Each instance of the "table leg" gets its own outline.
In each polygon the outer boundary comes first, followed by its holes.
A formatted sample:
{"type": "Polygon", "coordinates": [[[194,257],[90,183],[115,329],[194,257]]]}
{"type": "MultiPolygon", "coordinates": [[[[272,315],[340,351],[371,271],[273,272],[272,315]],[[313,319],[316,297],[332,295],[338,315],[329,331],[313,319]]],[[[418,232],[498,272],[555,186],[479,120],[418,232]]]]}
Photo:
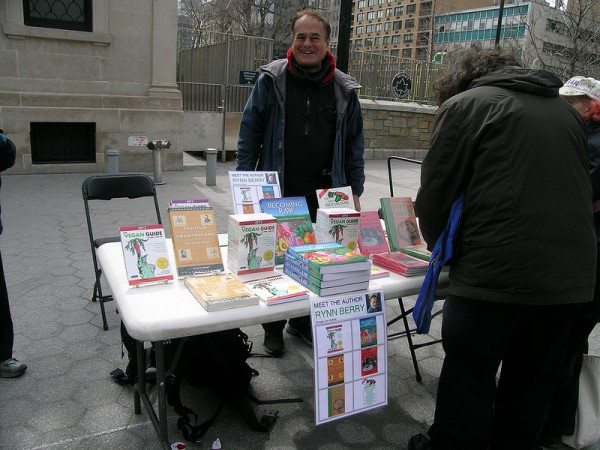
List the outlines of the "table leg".
{"type": "Polygon", "coordinates": [[[140,395],[146,395],[145,372],[145,353],[142,342],[136,340],[137,366],[137,382],[134,388],[134,410],[135,414],[141,414],[141,410],[140,395]]]}
{"type": "Polygon", "coordinates": [[[168,443],[167,414],[166,393],[165,372],[164,342],[160,341],[155,343],[155,347],[157,367],[157,377],[158,401],[159,437],[164,443],[168,443]]]}

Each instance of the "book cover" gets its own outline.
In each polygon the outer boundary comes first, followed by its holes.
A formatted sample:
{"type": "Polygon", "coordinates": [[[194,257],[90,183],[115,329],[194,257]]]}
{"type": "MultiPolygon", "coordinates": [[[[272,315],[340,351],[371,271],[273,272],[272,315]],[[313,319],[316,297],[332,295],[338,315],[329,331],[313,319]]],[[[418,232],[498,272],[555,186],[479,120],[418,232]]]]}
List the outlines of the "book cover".
{"type": "Polygon", "coordinates": [[[173,279],[173,276],[168,256],[166,245],[166,239],[163,225],[134,226],[119,227],[122,248],[124,257],[126,271],[129,285],[136,286],[144,283],[165,282],[173,279]]]}
{"type": "Polygon", "coordinates": [[[209,203],[208,199],[201,198],[203,199],[174,199],[169,202],[169,207],[174,206],[178,207],[179,206],[210,206],[209,203]]]}
{"type": "Polygon", "coordinates": [[[299,283],[281,275],[272,276],[243,283],[259,296],[261,301],[268,305],[278,304],[291,301],[307,299],[309,296],[309,291],[299,283]]]}
{"type": "Polygon", "coordinates": [[[305,197],[283,197],[285,198],[265,199],[259,201],[261,211],[274,216],[277,220],[276,236],[277,242],[275,254],[275,264],[283,264],[283,255],[289,247],[316,242],[305,197]]]}
{"type": "Polygon", "coordinates": [[[361,271],[347,272],[347,277],[328,280],[324,280],[314,275],[303,266],[301,262],[285,254],[284,270],[285,274],[289,272],[294,274],[301,280],[304,285],[313,285],[319,288],[325,288],[350,284],[367,282],[371,279],[369,271],[361,271]]]}
{"type": "Polygon", "coordinates": [[[333,386],[339,384],[344,383],[344,354],[333,356],[329,356],[327,359],[328,381],[328,386],[333,386]]]}
{"type": "Polygon", "coordinates": [[[345,387],[343,384],[334,386],[328,389],[328,413],[329,417],[333,417],[339,415],[344,414],[346,409],[345,394],[345,387]]]}
{"type": "Polygon", "coordinates": [[[284,266],[284,273],[310,290],[320,296],[326,296],[356,291],[368,290],[369,286],[369,281],[356,283],[348,283],[338,286],[322,287],[309,282],[303,277],[290,270],[284,266]]]}
{"type": "Polygon", "coordinates": [[[377,347],[370,347],[361,349],[361,376],[371,375],[378,372],[378,351],[377,347]]]}
{"type": "Polygon", "coordinates": [[[418,245],[401,247],[400,250],[401,252],[417,258],[421,259],[425,261],[429,261],[431,256],[431,252],[427,249],[427,245],[425,243],[418,245]]]}
{"type": "Polygon", "coordinates": [[[381,268],[374,265],[371,265],[370,277],[372,280],[375,279],[389,277],[389,271],[387,271],[381,268]]]}
{"type": "Polygon", "coordinates": [[[368,317],[360,319],[360,339],[362,348],[372,346],[377,344],[377,317],[368,317]]]}
{"type": "Polygon", "coordinates": [[[381,198],[380,201],[382,209],[382,213],[386,228],[389,244],[390,251],[394,252],[399,251],[402,246],[409,246],[422,244],[419,228],[417,224],[413,201],[410,197],[392,197],[390,198],[381,198]]]}
{"type": "Polygon", "coordinates": [[[349,186],[325,189],[320,189],[316,191],[318,203],[318,207],[326,209],[329,208],[350,208],[354,209],[354,201],[351,187],[349,186]]]}
{"type": "Polygon", "coordinates": [[[368,256],[377,253],[389,252],[389,249],[383,228],[378,213],[375,211],[361,211],[359,221],[358,244],[361,254],[368,256]]]}
{"type": "Polygon", "coordinates": [[[261,213],[259,202],[262,199],[266,199],[281,198],[281,192],[278,175],[278,171],[229,171],[230,186],[232,194],[235,214],[244,214],[261,213]]]}
{"type": "Polygon", "coordinates": [[[326,327],[326,336],[329,341],[329,346],[326,353],[331,353],[343,351],[344,349],[343,324],[337,323],[326,327]]]}
{"type": "Polygon", "coordinates": [[[318,209],[316,221],[315,232],[317,242],[336,242],[353,250],[357,248],[360,213],[350,208],[333,208],[329,209],[318,209]]]}
{"type": "Polygon", "coordinates": [[[371,264],[370,260],[365,256],[348,248],[335,243],[325,243],[319,244],[291,247],[287,250],[290,256],[299,260],[309,269],[320,273],[366,269],[370,270],[371,264]]]}
{"type": "Polygon", "coordinates": [[[401,252],[390,252],[386,253],[373,255],[373,263],[379,266],[405,276],[412,276],[422,274],[426,272],[429,264],[427,262],[409,255],[407,255],[401,252]]]}
{"type": "Polygon", "coordinates": [[[184,280],[185,285],[192,294],[204,308],[208,312],[234,308],[236,307],[251,306],[259,303],[259,297],[253,293],[240,281],[233,274],[225,273],[211,275],[187,277],[184,280]]]}
{"type": "Polygon", "coordinates": [[[276,230],[276,219],[269,214],[257,213],[258,214],[230,215],[228,222],[228,241],[227,264],[229,271],[238,275],[249,273],[270,271],[274,270],[275,260],[276,230]]]}
{"type": "Polygon", "coordinates": [[[172,206],[167,209],[170,222],[178,276],[183,276],[220,271],[224,269],[218,241],[218,235],[213,207],[197,206],[172,206]]]}

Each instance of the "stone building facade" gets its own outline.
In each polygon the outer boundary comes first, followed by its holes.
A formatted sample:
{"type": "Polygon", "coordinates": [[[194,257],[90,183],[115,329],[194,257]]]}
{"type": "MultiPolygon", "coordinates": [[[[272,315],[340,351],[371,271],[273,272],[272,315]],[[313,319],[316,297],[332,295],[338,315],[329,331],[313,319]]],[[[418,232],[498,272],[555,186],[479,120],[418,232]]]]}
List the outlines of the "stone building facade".
{"type": "Polygon", "coordinates": [[[137,137],[172,140],[172,149],[163,153],[163,169],[177,169],[182,167],[182,154],[177,147],[183,116],[180,93],[176,83],[177,2],[170,0],[143,0],[111,1],[107,0],[47,2],[28,0],[2,0],[0,4],[0,126],[17,145],[17,161],[10,173],[101,172],[105,170],[105,156],[108,149],[119,149],[121,170],[152,171],[152,153],[144,146],[137,145],[144,139],[131,139],[137,137]],[[49,4],[90,7],[79,16],[70,9],[61,19],[52,21],[48,10],[49,4]]]}

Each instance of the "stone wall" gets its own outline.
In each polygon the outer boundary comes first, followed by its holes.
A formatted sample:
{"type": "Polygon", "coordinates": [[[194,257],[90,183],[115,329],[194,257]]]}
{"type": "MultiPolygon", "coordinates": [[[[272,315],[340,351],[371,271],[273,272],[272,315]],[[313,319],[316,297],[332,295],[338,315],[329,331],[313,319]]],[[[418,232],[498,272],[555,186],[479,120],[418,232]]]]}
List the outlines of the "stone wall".
{"type": "Polygon", "coordinates": [[[392,155],[400,156],[422,160],[427,151],[433,118],[438,108],[414,103],[405,103],[386,101],[364,100],[360,100],[363,116],[365,143],[365,159],[384,159],[392,155]]]}
{"type": "Polygon", "coordinates": [[[152,153],[146,147],[128,146],[128,136],[146,136],[150,139],[170,139],[173,151],[162,152],[164,169],[182,169],[182,155],[177,143],[183,118],[181,95],[176,83],[176,73],[177,5],[175,1],[135,0],[126,2],[101,0],[90,2],[93,6],[93,31],[88,32],[29,26],[24,25],[23,4],[22,0],[0,0],[0,127],[17,145],[17,160],[10,173],[105,172],[105,154],[108,149],[118,149],[120,153],[120,170],[125,171],[152,171],[152,153]],[[96,123],[95,163],[72,163],[32,164],[30,131],[32,122],[85,122],[96,123]]]}

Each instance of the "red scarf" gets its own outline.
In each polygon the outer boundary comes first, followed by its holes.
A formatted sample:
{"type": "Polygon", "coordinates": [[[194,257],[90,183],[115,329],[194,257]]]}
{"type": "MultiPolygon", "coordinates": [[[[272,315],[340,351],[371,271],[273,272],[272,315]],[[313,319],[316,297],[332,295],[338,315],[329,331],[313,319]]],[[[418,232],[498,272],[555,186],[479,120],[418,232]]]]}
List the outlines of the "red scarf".
{"type": "MultiPolygon", "coordinates": [[[[333,80],[336,66],[335,60],[333,56],[328,49],[325,56],[329,63],[329,68],[327,72],[318,82],[319,85],[327,85],[333,80]]],[[[295,59],[293,55],[293,51],[291,47],[288,50],[286,55],[288,63],[287,65],[287,69],[293,76],[295,69],[295,59]]]]}

